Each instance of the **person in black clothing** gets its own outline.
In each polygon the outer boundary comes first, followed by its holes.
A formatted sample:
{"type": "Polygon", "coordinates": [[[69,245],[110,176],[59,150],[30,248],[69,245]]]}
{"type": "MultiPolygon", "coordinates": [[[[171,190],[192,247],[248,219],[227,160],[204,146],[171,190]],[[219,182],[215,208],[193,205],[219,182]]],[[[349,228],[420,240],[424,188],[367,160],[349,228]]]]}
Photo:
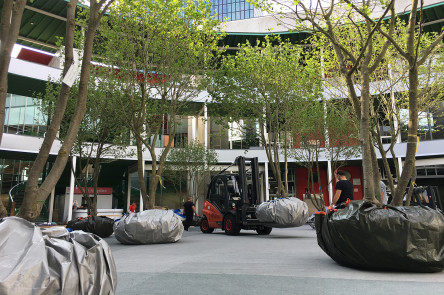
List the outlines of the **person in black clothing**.
{"type": "Polygon", "coordinates": [[[187,232],[188,230],[188,229],[191,225],[193,221],[193,217],[194,213],[197,217],[198,216],[197,212],[196,212],[194,203],[193,202],[193,198],[190,196],[187,201],[187,202],[184,203],[184,215],[186,216],[186,220],[183,222],[184,228],[187,232]]]}
{"type": "Polygon", "coordinates": [[[335,187],[336,191],[332,201],[333,204],[338,205],[347,201],[347,199],[353,200],[353,185],[346,177],[346,172],[344,171],[338,170],[340,171],[335,171],[336,185],[335,187]]]}

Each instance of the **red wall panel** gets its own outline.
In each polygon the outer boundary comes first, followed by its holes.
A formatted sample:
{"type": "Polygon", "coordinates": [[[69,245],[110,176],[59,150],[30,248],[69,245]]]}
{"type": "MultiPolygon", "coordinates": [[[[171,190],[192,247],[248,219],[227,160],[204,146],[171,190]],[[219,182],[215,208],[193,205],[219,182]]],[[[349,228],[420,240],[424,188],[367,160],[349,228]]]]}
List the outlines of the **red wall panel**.
{"type": "MultiPolygon", "coordinates": [[[[350,181],[353,183],[354,197],[355,200],[359,200],[363,199],[363,191],[362,186],[363,182],[362,177],[362,170],[360,166],[350,166],[346,167],[341,167],[340,170],[346,171],[350,173],[351,177],[350,181]]],[[[308,188],[308,169],[304,168],[296,168],[295,174],[296,192],[298,198],[302,200],[306,188],[308,188]]],[[[319,194],[321,189],[324,196],[324,200],[325,204],[329,204],[328,186],[327,173],[327,169],[320,169],[319,174],[319,181],[314,183],[314,193],[319,194]]],[[[336,183],[335,178],[333,181],[333,192],[336,183]]],[[[316,173],[316,168],[312,170],[316,173]]],[[[310,183],[310,191],[312,187],[310,183]]]]}

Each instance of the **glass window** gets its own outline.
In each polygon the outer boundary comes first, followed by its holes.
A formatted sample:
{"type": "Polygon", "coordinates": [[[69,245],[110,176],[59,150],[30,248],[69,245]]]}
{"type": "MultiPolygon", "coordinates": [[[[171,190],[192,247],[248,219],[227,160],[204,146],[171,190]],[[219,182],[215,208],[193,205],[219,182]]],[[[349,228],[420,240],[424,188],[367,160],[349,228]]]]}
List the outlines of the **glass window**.
{"type": "Polygon", "coordinates": [[[36,117],[38,121],[35,123],[42,125],[46,125],[46,124],[48,120],[48,119],[47,115],[43,114],[39,108],[37,111],[37,113],[36,117]]]}
{"type": "Polygon", "coordinates": [[[11,101],[11,107],[20,106],[25,106],[26,104],[26,97],[18,95],[14,95],[13,93],[11,101]]]}
{"type": "Polygon", "coordinates": [[[225,194],[225,185],[222,179],[217,179],[214,186],[214,194],[218,196],[224,196],[225,194]]]}
{"type": "Polygon", "coordinates": [[[21,121],[21,113],[23,109],[22,108],[14,107],[12,108],[10,108],[9,119],[7,123],[9,125],[18,125],[21,121]]]}
{"type": "Polygon", "coordinates": [[[11,133],[34,135],[42,135],[46,130],[47,117],[41,112],[40,105],[40,100],[35,98],[16,95],[10,95],[5,111],[6,111],[4,132],[11,133]]]}
{"type": "Polygon", "coordinates": [[[10,109],[8,108],[6,108],[5,111],[5,118],[4,123],[5,127],[4,125],[5,128],[7,124],[8,126],[8,121],[10,109]]]}
{"type": "MultiPolygon", "coordinates": [[[[442,105],[438,106],[434,109],[431,109],[427,112],[418,112],[418,135],[421,141],[425,140],[444,139],[444,102],[442,105]]],[[[400,122],[402,127],[401,138],[403,142],[407,141],[407,137],[408,113],[408,109],[400,109],[400,122]]]]}
{"type": "Polygon", "coordinates": [[[420,176],[425,176],[426,174],[426,172],[424,168],[422,166],[421,168],[417,168],[417,177],[420,176]]]}
{"type": "Polygon", "coordinates": [[[429,175],[436,175],[436,171],[435,168],[427,168],[426,170],[426,174],[429,175]]]}
{"type": "Polygon", "coordinates": [[[34,124],[35,122],[36,117],[35,119],[36,108],[35,106],[29,106],[31,107],[27,107],[26,110],[24,119],[24,123],[27,124],[34,124]]]}

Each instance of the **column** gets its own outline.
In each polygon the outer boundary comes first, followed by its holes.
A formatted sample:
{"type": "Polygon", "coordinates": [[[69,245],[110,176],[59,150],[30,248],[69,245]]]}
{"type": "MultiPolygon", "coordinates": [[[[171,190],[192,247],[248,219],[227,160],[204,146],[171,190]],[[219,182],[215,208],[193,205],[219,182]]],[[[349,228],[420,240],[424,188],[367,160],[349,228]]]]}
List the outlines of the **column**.
{"type": "Polygon", "coordinates": [[[268,201],[270,199],[269,196],[269,187],[268,166],[268,162],[265,162],[264,165],[264,169],[265,169],[264,173],[265,181],[265,201],[268,201]]]}
{"type": "Polygon", "coordinates": [[[333,199],[333,195],[332,178],[332,167],[331,162],[332,161],[328,160],[328,165],[327,172],[328,180],[327,178],[328,184],[328,188],[329,200],[329,204],[331,204],[333,199]]]}
{"type": "Polygon", "coordinates": [[[196,139],[196,117],[193,116],[192,119],[191,137],[191,142],[194,142],[196,139]]]}
{"type": "Polygon", "coordinates": [[[67,221],[72,220],[72,208],[74,193],[75,180],[76,162],[77,157],[73,155],[72,160],[72,166],[73,168],[71,172],[70,186],[69,191],[69,199],[68,206],[69,204],[68,211],[68,217],[67,221]]]}
{"type": "Polygon", "coordinates": [[[129,209],[130,204],[131,200],[131,184],[132,186],[131,179],[131,175],[128,171],[127,189],[127,201],[126,208],[124,208],[124,212],[127,212],[129,209]]]}
{"type": "MultiPolygon", "coordinates": [[[[139,213],[140,212],[144,211],[143,210],[143,199],[141,191],[141,188],[139,191],[140,199],[139,213]]],[[[145,162],[143,158],[143,179],[145,175],[145,162]]],[[[140,183],[140,185],[139,183],[140,189],[143,184],[140,183]]],[[[153,161],[155,160],[154,158],[153,161]]]]}
{"type": "Polygon", "coordinates": [[[51,223],[53,218],[54,201],[55,189],[54,187],[53,190],[51,192],[49,204],[49,213],[48,222],[51,223]]]}
{"type": "Polygon", "coordinates": [[[204,108],[204,144],[205,148],[208,148],[208,119],[207,106],[205,103],[204,108]]]}

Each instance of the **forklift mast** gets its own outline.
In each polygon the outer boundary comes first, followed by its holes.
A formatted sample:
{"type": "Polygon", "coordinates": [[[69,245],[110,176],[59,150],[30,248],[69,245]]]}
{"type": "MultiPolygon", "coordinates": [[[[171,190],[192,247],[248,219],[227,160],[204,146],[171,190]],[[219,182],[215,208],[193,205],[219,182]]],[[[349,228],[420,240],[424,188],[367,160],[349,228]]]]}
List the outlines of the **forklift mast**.
{"type": "Polygon", "coordinates": [[[252,205],[257,205],[259,200],[259,174],[258,159],[257,157],[251,158],[247,158],[240,156],[235,159],[235,161],[238,167],[239,181],[240,193],[243,205],[251,206],[252,205]],[[251,175],[252,179],[252,184],[247,185],[247,173],[246,161],[250,162],[251,175]]]}

